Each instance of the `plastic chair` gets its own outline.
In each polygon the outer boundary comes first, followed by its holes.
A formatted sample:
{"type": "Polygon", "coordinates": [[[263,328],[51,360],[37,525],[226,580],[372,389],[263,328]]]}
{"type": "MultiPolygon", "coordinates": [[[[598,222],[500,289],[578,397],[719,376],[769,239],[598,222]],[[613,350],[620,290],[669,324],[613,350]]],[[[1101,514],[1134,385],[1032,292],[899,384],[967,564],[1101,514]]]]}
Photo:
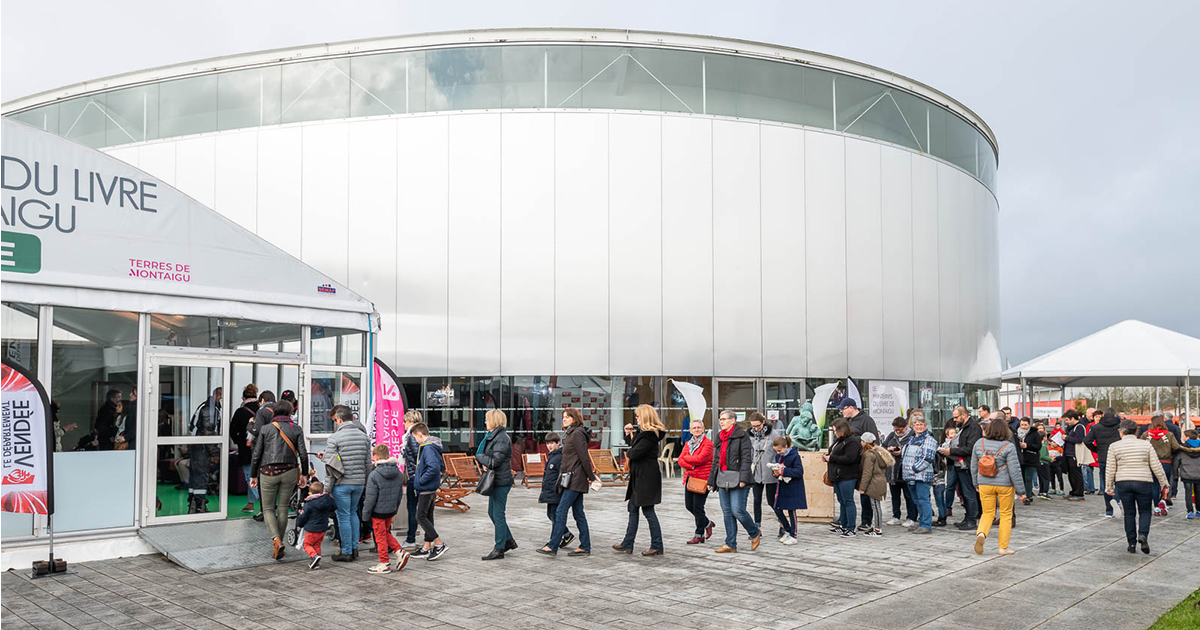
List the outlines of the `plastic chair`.
{"type": "Polygon", "coordinates": [[[674,468],[677,464],[675,458],[675,449],[677,445],[673,440],[661,446],[660,455],[658,462],[662,467],[667,478],[673,477],[673,472],[674,468]]]}

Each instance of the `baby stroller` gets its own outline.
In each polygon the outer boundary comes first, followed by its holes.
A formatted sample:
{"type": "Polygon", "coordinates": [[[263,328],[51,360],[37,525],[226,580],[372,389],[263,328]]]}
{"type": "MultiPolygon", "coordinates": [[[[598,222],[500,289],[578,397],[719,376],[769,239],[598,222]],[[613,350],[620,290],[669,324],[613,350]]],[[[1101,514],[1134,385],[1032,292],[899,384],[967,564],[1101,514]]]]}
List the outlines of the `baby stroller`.
{"type": "MultiPolygon", "coordinates": [[[[288,545],[302,550],[303,538],[302,528],[296,524],[298,515],[300,508],[308,494],[307,488],[297,486],[289,502],[288,526],[285,536],[284,542],[288,545]]],[[[333,538],[338,539],[338,522],[336,517],[330,518],[332,525],[333,538]]]]}

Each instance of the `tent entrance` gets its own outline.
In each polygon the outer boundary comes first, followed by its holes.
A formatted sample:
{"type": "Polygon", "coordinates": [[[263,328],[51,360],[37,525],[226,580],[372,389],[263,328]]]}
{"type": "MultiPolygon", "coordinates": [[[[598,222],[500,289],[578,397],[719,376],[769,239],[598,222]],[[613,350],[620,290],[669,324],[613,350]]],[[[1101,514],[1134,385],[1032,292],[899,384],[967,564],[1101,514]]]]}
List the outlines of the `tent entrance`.
{"type": "Polygon", "coordinates": [[[259,507],[246,509],[252,498],[246,478],[246,469],[249,465],[249,449],[238,446],[243,436],[231,422],[242,401],[242,389],[249,383],[258,383],[261,390],[271,389],[278,397],[285,390],[300,391],[301,365],[293,361],[234,355],[195,357],[150,352],[148,356],[149,370],[148,412],[144,418],[148,447],[144,451],[143,484],[146,525],[251,518],[259,507]]]}

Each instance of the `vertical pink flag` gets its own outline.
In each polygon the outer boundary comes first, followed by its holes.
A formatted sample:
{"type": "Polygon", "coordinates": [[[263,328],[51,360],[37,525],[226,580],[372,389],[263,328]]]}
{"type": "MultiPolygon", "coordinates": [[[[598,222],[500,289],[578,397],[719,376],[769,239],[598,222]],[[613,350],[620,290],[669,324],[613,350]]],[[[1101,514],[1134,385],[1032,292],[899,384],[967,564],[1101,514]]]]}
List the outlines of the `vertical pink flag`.
{"type": "Polygon", "coordinates": [[[375,443],[388,445],[390,456],[399,459],[403,469],[403,459],[401,455],[405,434],[403,419],[406,410],[403,393],[398,384],[397,379],[390,369],[378,359],[374,361],[375,412],[375,443]]]}

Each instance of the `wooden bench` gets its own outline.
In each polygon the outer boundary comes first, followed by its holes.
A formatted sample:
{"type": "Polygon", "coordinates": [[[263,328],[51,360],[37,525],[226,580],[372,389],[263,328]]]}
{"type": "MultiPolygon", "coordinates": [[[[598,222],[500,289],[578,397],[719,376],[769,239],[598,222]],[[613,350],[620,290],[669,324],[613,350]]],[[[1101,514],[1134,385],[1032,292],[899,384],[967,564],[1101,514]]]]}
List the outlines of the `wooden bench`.
{"type": "Polygon", "coordinates": [[[619,464],[610,449],[596,449],[588,451],[593,467],[603,486],[623,486],[627,484],[628,474],[626,469],[619,464]],[[606,474],[609,478],[605,479],[606,474]]]}
{"type": "Polygon", "coordinates": [[[542,487],[542,481],[544,476],[546,463],[546,455],[539,453],[529,453],[523,457],[524,476],[523,483],[526,488],[538,488],[542,487]]]}

